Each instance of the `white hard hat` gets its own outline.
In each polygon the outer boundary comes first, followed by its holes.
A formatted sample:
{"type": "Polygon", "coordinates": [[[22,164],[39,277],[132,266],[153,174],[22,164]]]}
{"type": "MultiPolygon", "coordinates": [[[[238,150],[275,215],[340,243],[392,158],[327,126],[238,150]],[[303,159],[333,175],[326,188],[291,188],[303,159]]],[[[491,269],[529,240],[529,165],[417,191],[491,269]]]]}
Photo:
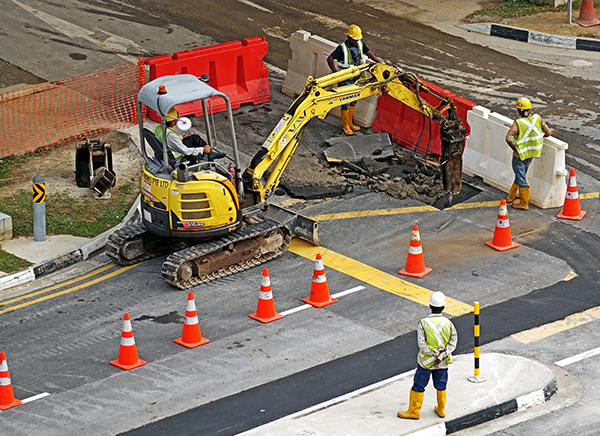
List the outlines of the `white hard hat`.
{"type": "Polygon", "coordinates": [[[437,307],[444,307],[446,303],[445,296],[441,291],[438,291],[433,293],[430,299],[429,304],[430,306],[437,307]]]}

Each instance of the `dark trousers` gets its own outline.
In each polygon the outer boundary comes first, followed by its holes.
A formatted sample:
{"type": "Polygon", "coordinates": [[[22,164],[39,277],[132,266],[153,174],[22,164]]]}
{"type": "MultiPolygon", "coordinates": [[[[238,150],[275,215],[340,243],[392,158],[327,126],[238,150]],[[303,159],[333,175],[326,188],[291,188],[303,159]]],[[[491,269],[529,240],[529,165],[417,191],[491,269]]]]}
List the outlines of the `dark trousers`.
{"type": "MultiPolygon", "coordinates": [[[[192,134],[182,140],[184,145],[189,148],[203,148],[207,143],[203,138],[196,134],[192,134]]],[[[188,162],[193,165],[197,163],[201,160],[203,155],[190,155],[184,157],[183,160],[188,162]]]]}
{"type": "Polygon", "coordinates": [[[430,377],[433,378],[433,382],[435,389],[441,391],[446,390],[447,383],[448,379],[448,369],[434,369],[430,370],[417,365],[417,369],[414,377],[412,390],[416,392],[424,392],[426,387],[429,382],[430,377]]]}

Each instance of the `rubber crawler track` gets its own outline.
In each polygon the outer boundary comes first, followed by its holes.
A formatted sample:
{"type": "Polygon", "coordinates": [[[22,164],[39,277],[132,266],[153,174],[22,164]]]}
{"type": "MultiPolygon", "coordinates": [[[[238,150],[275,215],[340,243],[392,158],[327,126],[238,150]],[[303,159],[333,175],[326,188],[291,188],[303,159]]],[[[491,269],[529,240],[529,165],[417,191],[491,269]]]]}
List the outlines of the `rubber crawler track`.
{"type": "Polygon", "coordinates": [[[266,220],[259,223],[247,226],[219,239],[195,245],[169,255],[163,264],[162,277],[168,283],[181,289],[187,289],[198,284],[204,283],[239,272],[264,263],[281,255],[287,250],[291,241],[291,233],[286,226],[276,222],[266,220]],[[230,265],[212,272],[195,277],[183,282],[177,280],[177,272],[180,266],[187,262],[198,259],[220,250],[228,245],[238,243],[245,240],[259,238],[275,231],[283,232],[284,242],[276,251],[266,253],[261,256],[236,264],[230,265]]]}
{"type": "Polygon", "coordinates": [[[145,226],[141,223],[131,224],[124,226],[109,236],[105,248],[106,254],[115,262],[121,265],[131,265],[168,253],[171,248],[171,244],[155,244],[147,251],[142,255],[132,259],[126,259],[120,256],[120,249],[126,242],[145,235],[149,233],[145,226]]]}

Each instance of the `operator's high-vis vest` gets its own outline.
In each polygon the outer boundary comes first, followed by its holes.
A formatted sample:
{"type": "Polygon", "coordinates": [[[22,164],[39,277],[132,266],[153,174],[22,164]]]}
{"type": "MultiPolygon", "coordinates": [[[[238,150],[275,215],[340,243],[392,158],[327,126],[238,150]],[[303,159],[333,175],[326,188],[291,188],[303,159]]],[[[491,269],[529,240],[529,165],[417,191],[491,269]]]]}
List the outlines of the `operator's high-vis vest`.
{"type": "Polygon", "coordinates": [[[519,154],[520,159],[523,160],[534,157],[537,158],[541,156],[542,152],[544,133],[542,129],[542,120],[539,114],[534,114],[528,117],[516,120],[519,127],[519,133],[513,141],[513,143],[519,154]]]}
{"type": "MultiPolygon", "coordinates": [[[[162,125],[160,124],[156,126],[155,132],[155,136],[159,138],[162,142],[163,141],[162,134],[162,125]]],[[[170,148],[169,148],[173,154],[175,159],[178,159],[184,156],[182,153],[176,154],[175,155],[175,151],[170,148]]],[[[181,139],[173,129],[167,128],[167,134],[172,133],[176,135],[179,139],[181,142],[181,139]]]]}
{"type": "MultiPolygon", "coordinates": [[[[338,66],[345,69],[355,65],[354,64],[351,53],[349,48],[344,41],[340,46],[344,55],[343,61],[338,60],[338,66]]],[[[363,44],[360,39],[357,43],[359,51],[361,58],[361,63],[364,63],[366,60],[363,50],[363,44]]]]}
{"type": "MultiPolygon", "coordinates": [[[[451,336],[451,324],[449,320],[442,316],[436,316],[432,317],[428,317],[421,320],[422,326],[426,335],[427,343],[430,349],[439,352],[445,348],[446,348],[451,336]]],[[[435,364],[436,357],[426,355],[420,350],[420,359],[425,368],[429,369],[435,364]]],[[[451,353],[444,359],[448,363],[452,363],[451,353]]]]}

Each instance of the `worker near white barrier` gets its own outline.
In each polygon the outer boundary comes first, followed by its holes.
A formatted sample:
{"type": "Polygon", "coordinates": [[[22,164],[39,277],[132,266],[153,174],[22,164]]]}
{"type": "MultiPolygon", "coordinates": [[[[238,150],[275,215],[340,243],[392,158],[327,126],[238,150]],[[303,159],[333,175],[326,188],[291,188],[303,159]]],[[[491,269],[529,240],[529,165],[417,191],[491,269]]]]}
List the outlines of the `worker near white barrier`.
{"type": "Polygon", "coordinates": [[[451,353],[456,349],[458,339],[457,332],[452,322],[442,315],[446,303],[444,294],[438,291],[433,293],[430,299],[429,304],[432,314],[419,321],[417,333],[419,350],[417,358],[417,368],[410,393],[409,408],[406,412],[398,411],[398,417],[406,419],[419,419],[425,390],[431,377],[437,393],[437,406],[433,408],[440,417],[445,417],[446,389],[448,378],[448,364],[453,362],[451,353]]]}
{"type": "MultiPolygon", "coordinates": [[[[184,134],[182,139],[174,129],[178,118],[180,118],[179,112],[175,108],[171,108],[166,116],[167,136],[167,146],[171,151],[178,165],[181,161],[185,161],[192,165],[197,163],[201,160],[212,160],[225,157],[225,153],[217,152],[213,152],[213,149],[203,138],[196,134],[184,134]]],[[[155,135],[162,141],[162,124],[156,126],[155,135]]]]}
{"type": "Polygon", "coordinates": [[[526,178],[527,172],[533,158],[538,158],[542,155],[543,142],[543,138],[551,136],[551,130],[542,119],[539,114],[530,114],[531,108],[531,102],[527,97],[522,97],[517,100],[515,107],[517,110],[520,118],[514,121],[505,138],[506,142],[513,151],[512,166],[515,175],[515,179],[510,189],[507,199],[507,203],[512,203],[513,208],[525,210],[528,210],[530,195],[530,190],[526,178]],[[520,201],[515,201],[518,195],[520,201]]]}
{"type": "MultiPolygon", "coordinates": [[[[346,41],[338,46],[327,58],[327,62],[331,70],[334,72],[354,66],[364,64],[368,58],[377,63],[382,63],[372,51],[371,52],[362,39],[362,32],[359,26],[353,24],[348,27],[346,41]]],[[[346,135],[352,135],[357,131],[361,128],[353,123],[355,106],[357,102],[355,101],[341,106],[341,110],[343,125],[343,130],[346,135]]],[[[358,77],[340,82],[337,86],[343,86],[355,83],[358,77]]]]}

